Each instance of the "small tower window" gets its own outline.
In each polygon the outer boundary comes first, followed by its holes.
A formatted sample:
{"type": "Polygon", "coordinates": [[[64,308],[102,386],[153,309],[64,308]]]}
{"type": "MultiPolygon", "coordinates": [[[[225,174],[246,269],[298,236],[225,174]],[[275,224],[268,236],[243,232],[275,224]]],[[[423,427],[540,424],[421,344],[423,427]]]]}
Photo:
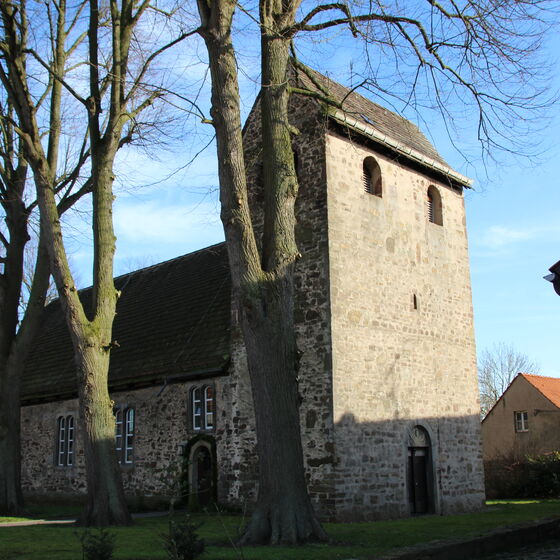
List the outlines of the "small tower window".
{"type": "Polygon", "coordinates": [[[363,164],[363,172],[362,179],[365,192],[382,198],[382,181],[380,168],[376,160],[371,156],[364,159],[363,164]]]}
{"type": "Polygon", "coordinates": [[[426,199],[428,221],[432,223],[439,225],[443,225],[442,212],[442,203],[441,196],[437,188],[432,185],[428,188],[426,199]]]}

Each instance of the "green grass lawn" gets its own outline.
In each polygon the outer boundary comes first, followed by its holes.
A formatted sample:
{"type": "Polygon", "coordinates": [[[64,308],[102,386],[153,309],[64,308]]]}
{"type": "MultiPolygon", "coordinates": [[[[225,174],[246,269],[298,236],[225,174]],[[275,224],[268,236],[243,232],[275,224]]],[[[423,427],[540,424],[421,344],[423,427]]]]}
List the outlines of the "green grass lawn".
{"type": "MultiPolygon", "coordinates": [[[[490,501],[483,512],[450,516],[428,516],[401,520],[364,523],[328,523],[324,526],[332,540],[330,544],[267,548],[261,547],[247,547],[237,552],[228,541],[234,540],[243,522],[240,517],[231,515],[195,515],[194,519],[203,523],[199,531],[206,543],[206,550],[201,560],[262,560],[329,560],[364,559],[406,546],[440,540],[480,535],[497,527],[560,515],[560,500],[538,500],[532,501],[490,501]]],[[[36,526],[0,528],[0,560],[78,560],[82,558],[79,536],[82,529],[67,525],[42,525],[36,526]]],[[[115,560],[153,560],[166,558],[161,537],[167,530],[167,517],[137,519],[133,527],[110,529],[116,536],[115,560]]],[[[49,517],[50,512],[45,510],[43,517],[49,517]]]]}

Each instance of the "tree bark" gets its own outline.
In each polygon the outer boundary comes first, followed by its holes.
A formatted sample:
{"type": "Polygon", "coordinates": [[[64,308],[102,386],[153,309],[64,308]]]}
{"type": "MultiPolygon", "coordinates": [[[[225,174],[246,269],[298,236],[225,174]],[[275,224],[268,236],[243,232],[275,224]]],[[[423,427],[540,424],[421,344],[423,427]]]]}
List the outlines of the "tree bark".
{"type": "Polygon", "coordinates": [[[127,508],[121,506],[126,502],[115,449],[115,424],[112,401],[109,395],[107,374],[109,365],[109,352],[99,337],[92,336],[80,344],[75,354],[79,383],[80,417],[84,444],[87,486],[88,490],[86,508],[80,520],[83,525],[92,526],[125,525],[130,524],[131,519],[127,508]]]}
{"type": "Polygon", "coordinates": [[[20,436],[20,371],[10,358],[0,357],[0,397],[2,404],[0,408],[0,515],[19,515],[23,509],[23,500],[21,488],[21,459],[20,436]]]}
{"type": "MultiPolygon", "coordinates": [[[[212,80],[212,115],[217,137],[222,215],[235,296],[240,308],[240,318],[246,349],[255,409],[259,463],[259,494],[256,508],[241,540],[242,544],[290,544],[326,539],[326,535],[316,518],[306,488],[299,418],[299,399],[297,383],[297,353],[293,320],[294,302],[294,265],[299,256],[295,240],[295,222],[294,207],[297,189],[288,117],[288,88],[286,83],[288,62],[288,40],[280,40],[272,27],[272,36],[263,38],[263,87],[261,93],[264,160],[265,220],[262,255],[257,251],[256,235],[249,212],[235,53],[231,39],[231,23],[236,3],[230,0],[220,0],[210,3],[198,0],[202,33],[208,50],[212,80]]],[[[272,11],[261,8],[261,16],[274,25],[282,4],[275,1],[272,11]]]]}

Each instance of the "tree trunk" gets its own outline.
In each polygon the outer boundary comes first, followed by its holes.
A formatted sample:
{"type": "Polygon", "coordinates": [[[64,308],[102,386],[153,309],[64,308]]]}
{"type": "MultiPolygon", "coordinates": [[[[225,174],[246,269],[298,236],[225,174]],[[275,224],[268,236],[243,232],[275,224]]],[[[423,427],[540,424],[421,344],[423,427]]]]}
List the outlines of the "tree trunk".
{"type": "Polygon", "coordinates": [[[87,486],[88,490],[86,508],[80,522],[88,526],[128,525],[132,522],[126,505],[121,477],[115,449],[115,420],[113,410],[113,404],[108,391],[109,350],[103,346],[100,340],[93,337],[81,345],[75,356],[78,369],[81,430],[84,444],[87,486]]]}
{"type": "MultiPolygon", "coordinates": [[[[299,255],[296,247],[294,206],[297,188],[287,111],[289,94],[286,80],[289,42],[274,31],[276,12],[265,27],[270,30],[275,41],[263,40],[263,87],[261,91],[262,104],[265,202],[265,220],[262,255],[258,254],[255,232],[249,211],[241,132],[239,98],[235,55],[231,38],[231,23],[236,4],[231,0],[217,0],[211,3],[199,0],[203,36],[207,45],[212,79],[212,115],[217,137],[222,215],[234,290],[238,299],[255,408],[259,463],[259,497],[253,515],[241,540],[242,544],[283,543],[292,544],[327,538],[315,517],[306,488],[299,419],[299,400],[297,384],[297,354],[293,321],[294,293],[294,264],[299,255]]],[[[281,2],[274,7],[282,9],[281,2]]]]}
{"type": "Polygon", "coordinates": [[[20,394],[21,372],[11,358],[0,358],[0,410],[0,515],[16,515],[21,513],[23,508],[23,501],[21,489],[21,462],[20,439],[20,394]]]}
{"type": "Polygon", "coordinates": [[[293,312],[293,289],[292,270],[285,275],[261,285],[259,297],[249,304],[245,300],[242,324],[251,380],[256,420],[259,467],[259,493],[255,510],[241,540],[242,544],[292,544],[312,541],[325,540],[327,536],[315,516],[306,487],[301,440],[297,375],[297,351],[294,335],[293,312]]]}

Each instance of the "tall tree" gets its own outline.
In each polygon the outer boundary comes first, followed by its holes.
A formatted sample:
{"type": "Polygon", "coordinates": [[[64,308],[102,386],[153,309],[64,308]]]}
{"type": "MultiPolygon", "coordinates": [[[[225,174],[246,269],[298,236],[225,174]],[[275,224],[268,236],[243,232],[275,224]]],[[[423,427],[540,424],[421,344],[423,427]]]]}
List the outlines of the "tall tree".
{"type": "MultiPolygon", "coordinates": [[[[20,412],[19,408],[21,381],[25,361],[30,351],[32,340],[38,328],[49,285],[50,268],[43,237],[38,235],[33,244],[36,250],[30,255],[28,241],[36,228],[29,227],[37,204],[28,180],[28,167],[23,144],[17,133],[19,126],[12,101],[3,89],[0,96],[0,209],[6,226],[0,230],[0,512],[12,514],[20,512],[23,504],[20,483],[20,412]]],[[[62,171],[54,179],[59,215],[70,207],[89,189],[89,182],[79,182],[79,171],[87,159],[87,152],[83,150],[73,158],[67,151],[62,171]]],[[[35,111],[45,113],[45,127],[52,159],[56,157],[61,143],[61,100],[53,80],[47,78],[45,87],[37,92],[35,111]]],[[[84,34],[79,32],[74,35],[74,42],[68,48],[55,50],[52,64],[64,72],[64,62],[83,40],[84,34]]],[[[57,29],[57,18],[49,12],[50,30],[57,29]]],[[[27,19],[22,15],[22,36],[27,35],[27,19]]],[[[71,35],[75,21],[64,30],[67,36],[71,35]]],[[[0,57],[4,63],[5,49],[0,57]]],[[[22,61],[24,69],[27,63],[24,57],[22,61]]],[[[53,43],[58,43],[52,35],[53,43]]]]}
{"type": "MultiPolygon", "coordinates": [[[[163,93],[159,86],[146,84],[153,61],[189,34],[179,30],[171,40],[151,41],[150,31],[159,32],[155,17],[169,18],[160,5],[151,10],[150,0],[86,1],[87,50],[74,53],[72,80],[64,76],[65,60],[57,57],[57,52],[65,50],[67,25],[81,20],[81,11],[61,0],[55,6],[57,18],[52,64],[28,45],[27,2],[2,2],[0,6],[3,36],[0,46],[3,61],[0,78],[17,116],[17,130],[35,182],[44,244],[48,252],[50,265],[72,340],[77,373],[80,414],[85,451],[87,490],[87,504],[82,521],[89,525],[130,524],[114,445],[115,423],[112,403],[108,391],[108,371],[112,337],[112,326],[118,294],[113,282],[113,261],[115,242],[112,219],[114,164],[118,150],[133,139],[142,124],[140,118],[163,93]],[[86,116],[83,130],[88,133],[89,180],[92,194],[93,266],[92,306],[86,310],[82,304],[69,266],[56,199],[56,173],[59,157],[56,144],[48,141],[46,148],[35,108],[36,102],[33,87],[34,76],[27,71],[25,59],[29,56],[47,71],[52,82],[51,107],[57,107],[61,97],[75,101],[86,116]]],[[[34,6],[36,15],[45,4],[38,1],[34,6]]],[[[37,33],[46,28],[37,21],[37,33]]]]}
{"type": "MultiPolygon", "coordinates": [[[[362,42],[369,60],[383,60],[379,67],[388,69],[385,77],[393,80],[391,87],[383,83],[370,64],[367,84],[379,93],[391,93],[396,87],[402,98],[414,102],[422,83],[443,114],[450,117],[449,101],[453,96],[474,106],[480,141],[487,147],[519,148],[509,129],[523,111],[539,107],[541,91],[535,61],[545,27],[542,16],[549,3],[537,0],[434,1],[349,3],[339,2],[315,6],[300,15],[300,0],[259,0],[257,14],[231,0],[197,0],[201,23],[200,33],[206,43],[212,80],[212,119],[216,132],[223,222],[234,289],[236,293],[254,400],[259,460],[259,493],[256,507],[242,540],[246,543],[294,543],[326,537],[314,515],[305,487],[298,409],[297,384],[298,363],[294,329],[294,267],[299,255],[296,244],[294,205],[298,190],[291,141],[293,130],[288,119],[289,94],[323,95],[290,86],[290,48],[299,36],[342,26],[362,42]],[[260,252],[248,204],[245,160],[243,156],[239,93],[233,22],[236,11],[257,24],[261,41],[261,90],[260,95],[263,157],[264,219],[262,248],[260,252]]],[[[326,91],[323,101],[330,102],[326,91]]]]}
{"type": "Polygon", "coordinates": [[[538,374],[540,370],[539,366],[525,354],[516,350],[514,346],[502,342],[484,350],[479,358],[478,370],[480,397],[481,415],[485,416],[501,396],[518,373],[529,373],[538,374]]]}

